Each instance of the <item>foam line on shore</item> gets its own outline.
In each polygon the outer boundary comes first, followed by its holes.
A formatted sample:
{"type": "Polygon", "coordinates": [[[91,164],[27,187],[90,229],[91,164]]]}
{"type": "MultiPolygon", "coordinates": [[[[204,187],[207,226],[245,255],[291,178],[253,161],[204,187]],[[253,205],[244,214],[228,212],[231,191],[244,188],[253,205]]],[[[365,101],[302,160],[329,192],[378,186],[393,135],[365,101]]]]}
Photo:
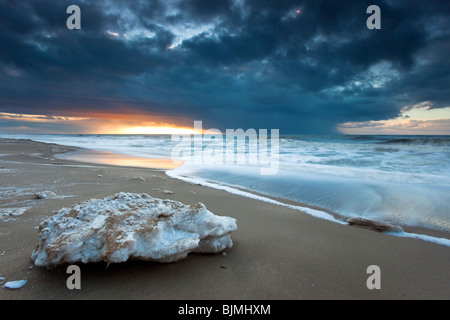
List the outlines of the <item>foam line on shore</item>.
{"type": "Polygon", "coordinates": [[[308,207],[292,205],[288,204],[266,197],[261,196],[248,192],[240,190],[239,189],[210,182],[197,178],[188,177],[176,174],[174,171],[170,170],[165,172],[170,177],[194,184],[199,184],[203,186],[225,191],[230,193],[265,202],[289,208],[306,213],[317,218],[330,221],[341,224],[347,224],[347,223],[337,219],[330,214],[323,211],[313,209],[308,207]]]}
{"type": "MultiPolygon", "coordinates": [[[[170,177],[184,181],[192,184],[196,184],[224,191],[241,196],[288,208],[302,212],[314,217],[343,225],[347,225],[347,222],[337,219],[330,214],[323,211],[317,210],[307,207],[288,204],[266,197],[261,196],[232,187],[210,182],[199,178],[194,178],[176,174],[173,170],[169,170],[164,173],[170,177]]],[[[445,246],[450,247],[450,239],[431,236],[423,234],[419,234],[406,232],[392,232],[387,234],[399,237],[411,238],[429,242],[445,246]]]]}
{"type": "Polygon", "coordinates": [[[423,234],[419,234],[406,232],[401,232],[399,233],[390,233],[393,235],[401,237],[417,239],[433,243],[450,247],[450,239],[445,238],[435,237],[423,234]]]}

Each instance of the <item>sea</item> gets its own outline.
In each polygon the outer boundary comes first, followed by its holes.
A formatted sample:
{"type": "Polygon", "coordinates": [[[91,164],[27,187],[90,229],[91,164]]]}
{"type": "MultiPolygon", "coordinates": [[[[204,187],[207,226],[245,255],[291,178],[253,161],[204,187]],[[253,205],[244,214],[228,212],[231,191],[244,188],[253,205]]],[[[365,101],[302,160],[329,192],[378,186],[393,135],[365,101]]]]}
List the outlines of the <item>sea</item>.
{"type": "MultiPolygon", "coordinates": [[[[201,184],[265,201],[283,205],[283,199],[298,203],[310,214],[337,222],[342,222],[351,217],[360,217],[413,227],[422,227],[450,233],[450,136],[324,135],[280,135],[277,141],[276,173],[261,175],[262,164],[213,162],[205,156],[201,162],[185,161],[183,165],[165,170],[169,176],[191,182],[201,184]]],[[[174,149],[180,146],[180,139],[167,135],[9,135],[3,137],[32,140],[136,157],[160,159],[174,159],[174,149]]],[[[203,139],[201,149],[209,149],[212,139],[203,139]]],[[[249,154],[253,151],[247,147],[244,151],[249,154]]],[[[95,162],[95,157],[89,161],[95,162]]]]}

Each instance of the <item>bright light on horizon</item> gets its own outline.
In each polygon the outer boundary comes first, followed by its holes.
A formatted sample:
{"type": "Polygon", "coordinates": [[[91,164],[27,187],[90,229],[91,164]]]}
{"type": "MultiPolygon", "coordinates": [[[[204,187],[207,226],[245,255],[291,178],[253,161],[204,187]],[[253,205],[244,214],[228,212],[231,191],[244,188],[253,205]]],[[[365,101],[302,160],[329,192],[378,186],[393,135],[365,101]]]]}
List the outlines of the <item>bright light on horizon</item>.
{"type": "MultiPolygon", "coordinates": [[[[154,116],[135,113],[131,112],[127,114],[123,113],[92,113],[86,112],[87,117],[68,115],[44,115],[0,112],[0,120],[4,123],[11,122],[9,126],[4,125],[0,127],[4,131],[10,133],[25,132],[29,133],[75,134],[97,134],[162,135],[185,135],[202,134],[203,132],[191,127],[175,124],[180,121],[173,117],[169,120],[160,116],[154,116]],[[46,130],[39,129],[38,123],[47,124],[46,130]]],[[[186,123],[186,118],[182,122],[186,123]]]]}
{"type": "Polygon", "coordinates": [[[366,134],[375,135],[379,134],[400,135],[450,135],[450,107],[432,109],[429,102],[423,102],[415,106],[402,108],[400,115],[396,118],[385,120],[357,122],[349,122],[340,124],[337,129],[344,134],[366,134]]]}
{"type": "Polygon", "coordinates": [[[184,135],[201,134],[201,132],[198,132],[193,129],[188,128],[172,127],[167,126],[163,127],[158,127],[149,126],[145,127],[132,127],[123,129],[117,134],[126,134],[149,135],[168,135],[177,134],[184,135]]]}

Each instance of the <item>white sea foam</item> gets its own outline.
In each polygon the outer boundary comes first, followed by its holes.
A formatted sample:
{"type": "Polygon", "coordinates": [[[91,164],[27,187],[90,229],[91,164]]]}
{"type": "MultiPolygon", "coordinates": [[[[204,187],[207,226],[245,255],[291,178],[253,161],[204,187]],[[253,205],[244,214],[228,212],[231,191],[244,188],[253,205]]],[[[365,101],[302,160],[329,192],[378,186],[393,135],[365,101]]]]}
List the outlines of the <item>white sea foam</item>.
{"type": "Polygon", "coordinates": [[[408,238],[412,238],[429,242],[450,247],[450,239],[438,237],[431,236],[423,234],[412,233],[404,232],[401,232],[397,233],[391,233],[391,234],[396,236],[408,238]]]}

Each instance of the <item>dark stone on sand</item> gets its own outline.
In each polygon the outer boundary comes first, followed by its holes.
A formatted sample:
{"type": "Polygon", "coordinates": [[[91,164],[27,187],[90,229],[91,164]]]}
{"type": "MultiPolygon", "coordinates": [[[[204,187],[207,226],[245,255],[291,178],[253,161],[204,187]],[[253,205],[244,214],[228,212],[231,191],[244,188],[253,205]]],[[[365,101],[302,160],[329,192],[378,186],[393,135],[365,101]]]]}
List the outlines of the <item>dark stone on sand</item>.
{"type": "Polygon", "coordinates": [[[349,225],[353,226],[357,226],[365,228],[379,232],[402,232],[403,230],[400,226],[393,224],[385,222],[374,220],[367,219],[359,217],[355,217],[357,218],[350,218],[346,220],[349,225]]]}

